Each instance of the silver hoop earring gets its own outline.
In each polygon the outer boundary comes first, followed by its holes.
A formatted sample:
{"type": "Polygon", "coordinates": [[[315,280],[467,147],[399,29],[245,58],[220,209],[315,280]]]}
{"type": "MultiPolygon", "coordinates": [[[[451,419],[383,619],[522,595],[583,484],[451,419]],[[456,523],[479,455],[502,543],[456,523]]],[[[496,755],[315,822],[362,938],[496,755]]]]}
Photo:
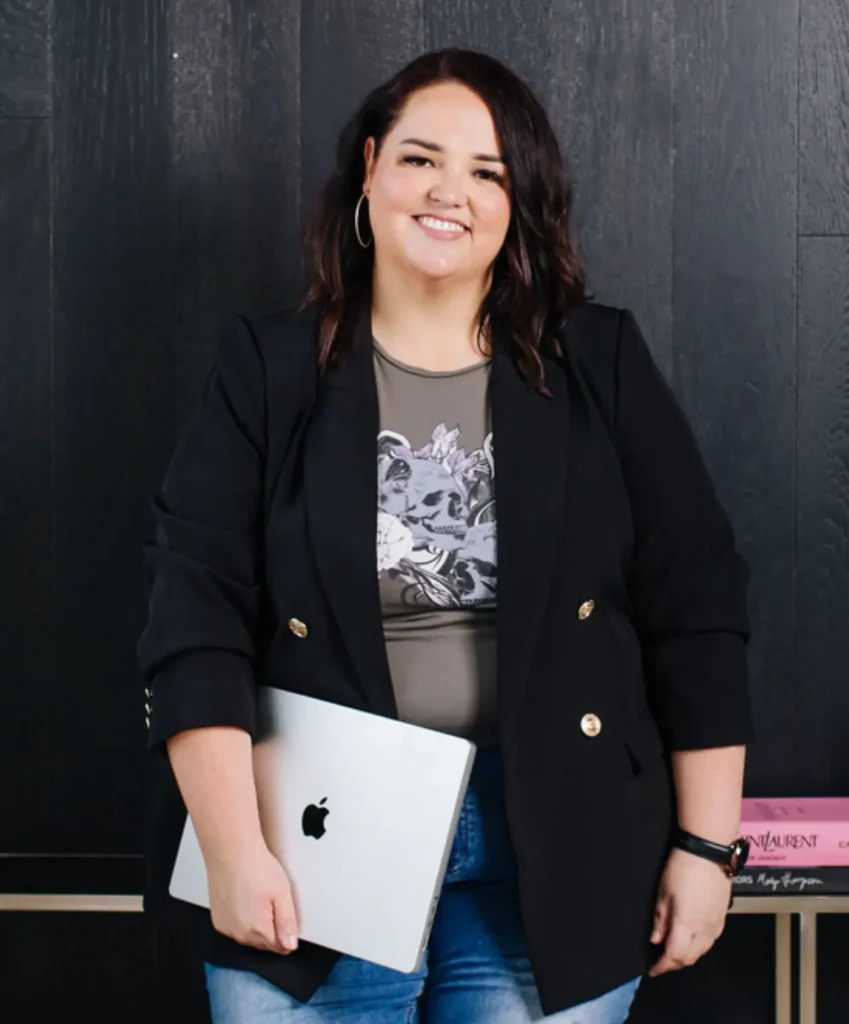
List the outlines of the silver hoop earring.
{"type": "Polygon", "coordinates": [[[356,205],[354,215],[354,226],[357,239],[362,248],[367,248],[373,243],[373,237],[368,243],[364,243],[361,235],[358,221],[360,208],[363,201],[366,197],[366,193],[363,192],[360,197],[356,205]]]}

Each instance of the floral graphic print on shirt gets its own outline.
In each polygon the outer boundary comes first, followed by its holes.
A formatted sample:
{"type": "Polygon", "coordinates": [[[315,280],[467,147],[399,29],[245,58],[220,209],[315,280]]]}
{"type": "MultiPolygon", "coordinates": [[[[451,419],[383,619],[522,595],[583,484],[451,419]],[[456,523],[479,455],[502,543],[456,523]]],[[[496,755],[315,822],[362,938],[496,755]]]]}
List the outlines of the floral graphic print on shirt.
{"type": "Polygon", "coordinates": [[[468,452],[459,446],[460,428],[449,430],[442,422],[432,431],[430,443],[415,451],[403,435],[386,429],[378,434],[378,503],[377,548],[378,573],[387,573],[402,585],[401,599],[404,604],[451,608],[496,606],[496,530],[494,492],[494,467],[492,433],[486,434],[482,447],[468,452]]]}

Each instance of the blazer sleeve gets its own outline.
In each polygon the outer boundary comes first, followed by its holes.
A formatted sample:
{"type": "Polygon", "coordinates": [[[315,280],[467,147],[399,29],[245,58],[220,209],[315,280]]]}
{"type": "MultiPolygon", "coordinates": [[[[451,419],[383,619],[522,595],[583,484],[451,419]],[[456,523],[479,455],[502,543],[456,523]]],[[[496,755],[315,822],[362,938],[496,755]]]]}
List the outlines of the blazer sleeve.
{"type": "Polygon", "coordinates": [[[179,436],[163,481],[151,504],[156,523],[155,540],[143,546],[148,580],[148,619],[137,645],[137,656],[149,689],[149,751],[183,729],[227,725],[255,734],[253,660],[257,653],[263,606],[260,548],[266,434],[264,366],[254,337],[245,318],[237,317],[227,324],[219,341],[217,358],[206,380],[197,409],[179,436]]]}
{"type": "Polygon", "coordinates": [[[635,543],[629,589],[641,642],[649,700],[669,751],[752,743],[754,734],[745,648],[751,634],[746,602],[749,568],[737,549],[729,519],[720,504],[693,433],[666,380],[655,363],[632,312],[621,309],[617,344],[615,426],[623,471],[631,498],[635,543]]]}

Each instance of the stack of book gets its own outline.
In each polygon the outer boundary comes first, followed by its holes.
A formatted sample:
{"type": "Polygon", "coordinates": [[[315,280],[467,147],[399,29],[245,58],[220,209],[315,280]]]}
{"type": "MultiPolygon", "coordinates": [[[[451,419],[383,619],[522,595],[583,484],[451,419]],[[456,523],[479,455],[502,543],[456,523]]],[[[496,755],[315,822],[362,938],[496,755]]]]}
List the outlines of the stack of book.
{"type": "Polygon", "coordinates": [[[747,798],[742,801],[742,834],[750,843],[749,858],[745,869],[733,877],[733,895],[818,894],[849,894],[849,798],[747,798]]]}

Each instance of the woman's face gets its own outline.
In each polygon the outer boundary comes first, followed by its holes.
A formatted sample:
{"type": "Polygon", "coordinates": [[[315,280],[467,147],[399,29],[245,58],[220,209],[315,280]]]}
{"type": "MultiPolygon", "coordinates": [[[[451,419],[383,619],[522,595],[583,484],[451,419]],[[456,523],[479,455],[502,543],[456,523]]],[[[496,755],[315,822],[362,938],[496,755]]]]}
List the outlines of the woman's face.
{"type": "MultiPolygon", "coordinates": [[[[385,137],[379,156],[374,159],[374,139],[370,137],[365,146],[367,207],[376,257],[434,279],[484,280],[505,239],[511,212],[508,178],[489,109],[476,93],[458,83],[442,83],[422,89],[410,96],[397,123],[385,137]]],[[[368,239],[369,229],[363,208],[360,212],[360,233],[368,239]]]]}

